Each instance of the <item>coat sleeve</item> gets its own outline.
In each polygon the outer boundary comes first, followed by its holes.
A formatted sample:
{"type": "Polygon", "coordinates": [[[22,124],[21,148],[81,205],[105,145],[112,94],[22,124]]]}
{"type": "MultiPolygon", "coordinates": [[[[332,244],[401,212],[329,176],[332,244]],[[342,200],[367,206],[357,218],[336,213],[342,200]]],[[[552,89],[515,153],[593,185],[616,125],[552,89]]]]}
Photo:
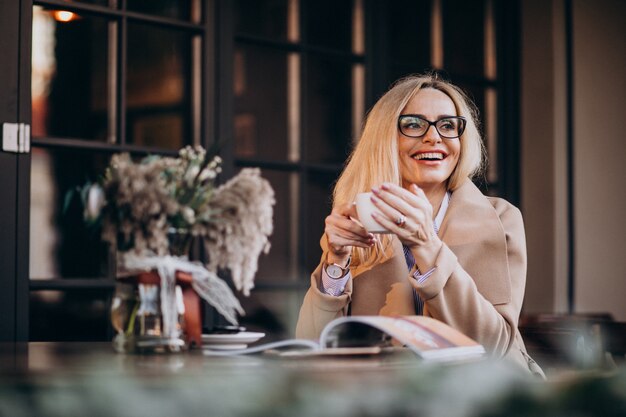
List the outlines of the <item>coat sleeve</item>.
{"type": "MultiPolygon", "coordinates": [[[[516,342],[517,325],[524,295],[526,275],[526,248],[524,228],[521,214],[517,208],[503,200],[493,201],[505,235],[506,245],[506,263],[508,274],[481,277],[477,280],[469,275],[460,263],[453,251],[444,243],[436,259],[436,270],[427,280],[420,284],[415,280],[410,278],[411,283],[425,302],[425,314],[442,321],[461,331],[484,345],[489,352],[496,356],[506,356],[516,342]],[[510,295],[495,303],[490,302],[486,296],[490,282],[497,287],[504,287],[493,280],[510,280],[503,286],[510,289],[510,295]],[[477,286],[476,282],[487,283],[482,291],[477,286]]],[[[476,252],[468,256],[483,262],[489,262],[488,255],[476,252]]],[[[480,268],[487,271],[490,268],[480,268]]]]}
{"type": "MultiPolygon", "coordinates": [[[[300,311],[296,327],[296,338],[318,339],[325,325],[334,319],[340,317],[347,315],[347,311],[351,300],[352,290],[352,277],[346,282],[344,293],[339,296],[332,296],[324,293],[320,290],[321,286],[321,272],[323,265],[322,260],[311,275],[311,284],[304,298],[300,311]]],[[[326,259],[326,240],[323,235],[320,243],[323,251],[322,259],[326,259]]]]}

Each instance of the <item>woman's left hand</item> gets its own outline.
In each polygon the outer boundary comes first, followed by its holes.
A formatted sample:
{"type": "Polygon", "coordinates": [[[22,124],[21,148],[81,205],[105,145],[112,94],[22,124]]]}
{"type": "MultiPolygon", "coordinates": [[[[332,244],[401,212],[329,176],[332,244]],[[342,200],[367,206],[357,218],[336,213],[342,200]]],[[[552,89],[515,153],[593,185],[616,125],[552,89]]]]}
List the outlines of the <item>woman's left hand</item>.
{"type": "Polygon", "coordinates": [[[381,187],[372,189],[373,194],[372,201],[384,216],[374,213],[375,220],[392,232],[397,235],[403,244],[409,247],[414,254],[425,251],[439,249],[442,243],[433,229],[433,208],[422,189],[413,184],[408,190],[394,184],[384,183],[381,187]]]}

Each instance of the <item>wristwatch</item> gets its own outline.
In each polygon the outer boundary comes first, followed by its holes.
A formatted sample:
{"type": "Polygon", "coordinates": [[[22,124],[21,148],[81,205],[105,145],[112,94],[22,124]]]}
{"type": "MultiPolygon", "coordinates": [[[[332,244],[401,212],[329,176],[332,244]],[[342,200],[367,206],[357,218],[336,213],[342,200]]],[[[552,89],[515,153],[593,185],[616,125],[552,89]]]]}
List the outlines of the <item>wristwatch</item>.
{"type": "Polygon", "coordinates": [[[326,264],[326,273],[330,278],[335,279],[339,279],[345,276],[349,272],[349,268],[351,261],[351,256],[350,256],[345,267],[335,263],[330,264],[326,264]]]}

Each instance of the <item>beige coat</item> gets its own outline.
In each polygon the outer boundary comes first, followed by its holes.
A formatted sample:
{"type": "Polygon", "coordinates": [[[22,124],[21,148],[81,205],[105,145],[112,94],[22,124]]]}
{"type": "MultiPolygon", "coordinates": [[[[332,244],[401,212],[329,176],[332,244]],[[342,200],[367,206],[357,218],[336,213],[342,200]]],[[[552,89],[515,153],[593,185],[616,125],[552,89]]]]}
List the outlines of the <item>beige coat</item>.
{"type": "MultiPolygon", "coordinates": [[[[318,338],[324,326],[333,319],[347,314],[349,305],[351,315],[407,315],[416,314],[411,286],[415,288],[424,302],[424,315],[443,321],[481,343],[493,356],[509,358],[532,372],[541,374],[541,370],[528,355],[517,326],[524,295],[526,276],[526,244],[522,216],[518,209],[503,199],[485,197],[469,179],[454,192],[439,231],[439,237],[444,243],[435,261],[436,271],[421,285],[409,275],[400,240],[394,236],[388,259],[368,269],[358,266],[352,268],[353,278],[347,283],[344,294],[334,297],[320,292],[321,263],[311,275],[311,284],[301,308],[295,335],[302,338],[318,338]]],[[[322,236],[323,261],[326,257],[326,239],[322,236]]]]}

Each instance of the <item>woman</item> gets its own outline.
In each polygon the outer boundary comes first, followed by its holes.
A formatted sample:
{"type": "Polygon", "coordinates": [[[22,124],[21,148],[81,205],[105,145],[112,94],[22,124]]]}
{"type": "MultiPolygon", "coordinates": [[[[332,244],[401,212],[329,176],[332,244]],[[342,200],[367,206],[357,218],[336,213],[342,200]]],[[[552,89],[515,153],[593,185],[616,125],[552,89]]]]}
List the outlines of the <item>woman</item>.
{"type": "Polygon", "coordinates": [[[320,266],[313,272],[310,287],[302,305],[296,331],[298,337],[317,338],[325,324],[342,315],[404,315],[421,314],[441,320],[483,344],[492,355],[511,359],[532,372],[542,374],[540,369],[527,353],[517,326],[523,299],[526,276],[525,228],[519,210],[504,200],[484,196],[470,179],[482,169],[484,153],[473,105],[458,88],[434,75],[408,77],[399,81],[371,109],[361,137],[335,187],[332,213],[325,219],[325,232],[321,240],[323,252],[320,266]],[[381,213],[374,219],[393,234],[377,235],[367,232],[358,221],[354,203],[356,194],[372,190],[372,201],[381,213]]]}

